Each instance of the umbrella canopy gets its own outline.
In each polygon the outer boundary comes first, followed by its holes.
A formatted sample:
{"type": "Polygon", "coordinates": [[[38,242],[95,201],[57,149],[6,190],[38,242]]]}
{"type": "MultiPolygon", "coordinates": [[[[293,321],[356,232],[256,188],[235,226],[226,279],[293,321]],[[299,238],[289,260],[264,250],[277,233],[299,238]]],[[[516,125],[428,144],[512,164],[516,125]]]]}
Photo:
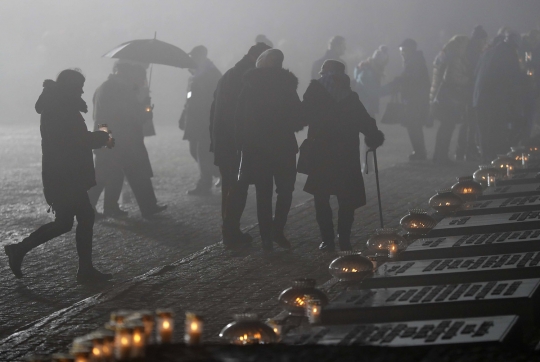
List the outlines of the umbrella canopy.
{"type": "Polygon", "coordinates": [[[181,49],[171,44],[155,39],[140,39],[130,41],[122,44],[107,52],[103,57],[115,58],[140,62],[147,63],[167,65],[180,68],[191,68],[196,66],[187,53],[181,49]]]}

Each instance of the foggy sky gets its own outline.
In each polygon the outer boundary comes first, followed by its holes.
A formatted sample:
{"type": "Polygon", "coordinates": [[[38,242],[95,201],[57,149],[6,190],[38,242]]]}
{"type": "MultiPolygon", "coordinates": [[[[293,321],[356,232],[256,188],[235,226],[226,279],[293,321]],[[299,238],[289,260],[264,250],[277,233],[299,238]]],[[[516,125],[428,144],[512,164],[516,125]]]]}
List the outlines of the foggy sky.
{"type": "MultiPolygon", "coordinates": [[[[222,72],[234,65],[253,43],[256,34],[265,33],[285,55],[285,66],[291,69],[300,79],[300,95],[308,84],[312,62],[324,53],[329,37],[342,34],[347,40],[348,51],[345,57],[350,69],[359,61],[373,52],[379,44],[387,44],[392,52],[386,80],[390,80],[401,70],[401,61],[396,47],[406,37],[415,37],[429,64],[447,39],[456,34],[470,34],[475,25],[482,24],[492,37],[500,26],[508,26],[521,33],[540,26],[540,0],[71,0],[0,0],[0,123],[17,123],[40,122],[33,108],[45,78],[54,78],[63,68],[80,67],[87,78],[84,97],[90,108],[85,120],[91,123],[91,100],[95,89],[106,79],[112,68],[113,60],[100,57],[116,45],[132,39],[152,38],[156,30],[158,39],[173,43],[188,52],[195,45],[204,44],[209,48],[209,57],[222,72]]],[[[153,102],[156,106],[154,119],[157,124],[169,124],[176,123],[182,110],[189,73],[185,70],[158,65],[154,70],[152,85],[153,102]]]]}

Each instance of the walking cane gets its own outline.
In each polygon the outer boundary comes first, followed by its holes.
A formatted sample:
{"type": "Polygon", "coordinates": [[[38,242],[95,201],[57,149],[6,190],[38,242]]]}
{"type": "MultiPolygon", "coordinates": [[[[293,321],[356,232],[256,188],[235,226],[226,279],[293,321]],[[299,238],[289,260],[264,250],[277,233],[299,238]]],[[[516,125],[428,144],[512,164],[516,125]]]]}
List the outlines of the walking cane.
{"type": "Polygon", "coordinates": [[[374,167],[376,180],[377,192],[379,211],[380,222],[381,228],[384,228],[383,221],[382,207],[380,189],[379,179],[378,166],[377,160],[376,149],[369,149],[366,153],[365,173],[368,174],[368,156],[371,151],[373,153],[374,163],[374,167]]]}

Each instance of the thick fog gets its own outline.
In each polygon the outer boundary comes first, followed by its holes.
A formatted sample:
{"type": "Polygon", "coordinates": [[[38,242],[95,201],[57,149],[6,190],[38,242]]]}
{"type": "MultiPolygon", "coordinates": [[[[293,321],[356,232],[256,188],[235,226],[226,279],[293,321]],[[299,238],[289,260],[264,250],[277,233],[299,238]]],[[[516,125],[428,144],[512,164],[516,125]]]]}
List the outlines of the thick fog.
{"type": "MultiPolygon", "coordinates": [[[[46,0],[1,0],[0,5],[0,123],[38,122],[38,117],[33,110],[34,103],[41,90],[42,80],[55,77],[60,70],[71,67],[81,68],[87,78],[84,98],[90,106],[93,92],[108,77],[114,60],[100,57],[115,46],[128,40],[153,37],[156,31],[158,39],[175,44],[186,51],[199,44],[205,44],[209,50],[209,57],[222,72],[234,65],[254,42],[255,36],[262,33],[274,42],[274,46],[285,52],[285,63],[300,79],[300,93],[307,87],[312,62],[324,53],[328,39],[335,34],[346,37],[348,50],[345,57],[351,69],[360,60],[368,56],[379,44],[387,44],[392,51],[386,78],[390,79],[401,70],[401,62],[396,46],[406,37],[415,38],[430,64],[445,42],[455,34],[470,34],[475,25],[482,24],[492,37],[500,26],[509,26],[517,32],[526,32],[540,25],[540,1],[535,0],[223,0],[46,0]]],[[[155,122],[162,125],[176,123],[183,107],[188,70],[156,65],[153,72],[152,95],[155,106],[155,122]]],[[[91,109],[86,120],[91,121],[91,109]]]]}

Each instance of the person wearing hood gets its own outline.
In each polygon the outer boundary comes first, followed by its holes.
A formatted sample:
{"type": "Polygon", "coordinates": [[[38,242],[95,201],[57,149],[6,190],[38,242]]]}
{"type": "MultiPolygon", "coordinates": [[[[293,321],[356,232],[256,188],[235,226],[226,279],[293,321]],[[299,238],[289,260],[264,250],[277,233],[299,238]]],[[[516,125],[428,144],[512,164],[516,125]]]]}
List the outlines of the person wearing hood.
{"type": "Polygon", "coordinates": [[[40,129],[42,140],[42,173],[43,189],[46,201],[55,215],[54,221],[40,227],[19,243],[4,246],[8,259],[10,268],[17,278],[22,278],[23,274],[21,269],[24,256],[33,249],[52,239],[70,231],[73,227],[74,217],[77,217],[76,244],[79,261],[77,279],[79,283],[94,283],[111,279],[113,275],[102,273],[94,268],[92,261],[92,248],[93,228],[95,215],[87,194],[88,189],[96,185],[92,150],[106,146],[114,148],[114,139],[110,138],[108,133],[103,131],[89,132],[80,112],[87,113],[87,106],[82,97],[85,78],[78,70],[67,69],[59,73],[56,81],[46,80],[43,85],[44,89],[35,106],[37,113],[41,115],[40,129]]]}
{"type": "Polygon", "coordinates": [[[187,98],[179,123],[180,130],[184,130],[183,139],[189,141],[190,153],[198,164],[200,175],[195,188],[186,192],[188,195],[199,196],[207,196],[211,195],[212,182],[214,176],[219,178],[219,172],[216,166],[214,166],[210,149],[210,140],[209,129],[210,115],[214,92],[222,74],[207,56],[208,51],[206,47],[201,45],[193,48],[189,54],[195,66],[189,70],[192,74],[188,81],[187,98]]]}
{"type": "MultiPolygon", "coordinates": [[[[328,44],[328,48],[325,54],[320,58],[313,63],[311,74],[311,79],[317,79],[319,75],[319,72],[323,64],[327,60],[332,59],[340,61],[345,64],[347,64],[340,58],[345,54],[346,48],[346,42],[344,37],[338,35],[331,38],[328,44]]],[[[345,74],[347,74],[347,69],[345,69],[345,74]]]]}
{"type": "Polygon", "coordinates": [[[296,177],[296,156],[298,149],[295,133],[303,128],[303,120],[300,100],[297,93],[298,79],[293,73],[282,68],[284,56],[280,50],[270,49],[262,53],[257,60],[255,69],[249,70],[244,76],[244,85],[239,97],[235,119],[235,138],[237,150],[242,152],[239,176],[239,182],[256,185],[257,214],[263,250],[268,252],[273,250],[273,242],[284,248],[292,247],[283,232],[291,205],[296,177]],[[277,197],[274,218],[272,214],[272,201],[274,180],[275,180],[277,197]]]}
{"type": "Polygon", "coordinates": [[[249,234],[243,234],[240,229],[240,221],[246,202],[249,184],[237,182],[240,158],[235,146],[234,132],[235,128],[234,119],[238,97],[242,88],[242,78],[247,71],[255,68],[256,61],[260,54],[270,48],[267,44],[260,42],[250,48],[247,54],[232,68],[227,71],[220,80],[214,93],[214,100],[212,104],[210,122],[211,151],[214,155],[214,165],[219,167],[222,183],[222,217],[223,223],[222,230],[224,247],[233,248],[251,241],[249,234]]]}
{"type": "Polygon", "coordinates": [[[119,61],[114,65],[114,72],[96,91],[94,95],[94,112],[95,128],[100,124],[106,124],[117,140],[117,147],[113,150],[96,150],[96,167],[97,185],[89,191],[90,201],[95,208],[101,193],[105,190],[103,212],[105,216],[118,217],[128,214],[119,208],[118,203],[123,185],[123,180],[125,176],[132,190],[143,217],[149,219],[166,209],[166,205],[158,205],[152,182],[153,172],[147,150],[144,141],[144,125],[152,116],[152,111],[147,111],[147,105],[139,100],[139,93],[145,84],[146,76],[146,71],[142,65],[119,61]]]}
{"type": "Polygon", "coordinates": [[[417,49],[417,44],[415,40],[408,38],[403,41],[399,47],[403,60],[404,69],[401,74],[388,84],[384,86],[383,93],[399,94],[403,103],[405,104],[405,112],[402,125],[406,127],[411,143],[413,151],[409,156],[409,161],[419,161],[427,159],[427,155],[423,131],[423,127],[427,125],[429,112],[429,103],[430,81],[428,70],[425,59],[422,52],[417,49]]]}
{"type": "Polygon", "coordinates": [[[335,249],[333,217],[329,201],[331,195],[336,195],[339,204],[337,232],[340,250],[345,251],[352,249],[350,239],[355,209],[366,204],[365,190],[360,161],[359,142],[359,134],[364,133],[366,145],[371,149],[376,149],[384,143],[384,134],[377,128],[375,119],[371,117],[360,100],[358,94],[352,91],[349,78],[344,72],[346,67],[338,60],[326,60],[320,71],[320,78],[311,81],[303,97],[303,112],[309,127],[308,138],[312,140],[310,167],[304,190],[314,196],[316,216],[322,239],[319,249],[323,251],[331,251],[335,249]]]}

